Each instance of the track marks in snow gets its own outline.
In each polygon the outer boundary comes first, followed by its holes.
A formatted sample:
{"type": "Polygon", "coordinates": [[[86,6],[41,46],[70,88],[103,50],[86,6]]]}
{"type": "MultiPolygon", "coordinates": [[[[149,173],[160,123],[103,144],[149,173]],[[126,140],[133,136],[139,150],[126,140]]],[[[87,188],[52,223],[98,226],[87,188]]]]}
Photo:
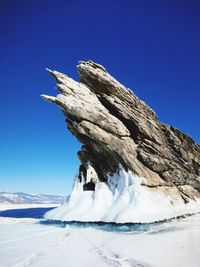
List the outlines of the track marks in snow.
{"type": "Polygon", "coordinates": [[[122,256],[117,253],[114,252],[107,248],[107,244],[109,243],[110,239],[110,233],[107,233],[107,237],[105,240],[105,236],[102,238],[98,239],[99,233],[101,237],[101,234],[99,230],[92,231],[92,229],[90,234],[88,234],[87,230],[85,231],[80,231],[80,237],[84,239],[86,242],[90,244],[90,247],[94,254],[104,262],[103,266],[124,267],[152,267],[150,265],[140,261],[135,260],[135,259],[122,256]],[[93,235],[97,238],[94,239],[93,237],[91,239],[91,234],[93,231],[93,235]]]}
{"type": "Polygon", "coordinates": [[[97,247],[94,248],[94,249],[97,254],[101,257],[109,264],[112,266],[119,267],[153,267],[145,263],[137,261],[131,258],[129,258],[123,257],[118,254],[112,252],[106,251],[106,252],[97,247]]]}
{"type": "MultiPolygon", "coordinates": [[[[52,264],[51,262],[42,264],[41,262],[43,257],[48,257],[48,255],[52,253],[55,249],[60,247],[62,244],[62,243],[66,241],[66,237],[67,237],[71,234],[69,232],[59,235],[55,243],[49,245],[44,249],[39,250],[38,252],[34,253],[28,257],[12,266],[13,267],[22,267],[37,266],[37,264],[39,264],[38,266],[44,267],[45,266],[52,266],[51,264],[52,264]]],[[[56,229],[58,230],[47,231],[43,234],[46,234],[56,232],[63,232],[62,229],[56,229]]],[[[53,266],[57,266],[56,262],[53,266]]],[[[40,236],[39,234],[38,236],[40,236]]]]}
{"type": "Polygon", "coordinates": [[[37,253],[34,253],[29,257],[20,262],[16,263],[18,264],[13,265],[13,267],[27,267],[34,263],[35,262],[46,253],[50,252],[49,251],[49,249],[44,249],[46,250],[42,250],[37,253]]]}

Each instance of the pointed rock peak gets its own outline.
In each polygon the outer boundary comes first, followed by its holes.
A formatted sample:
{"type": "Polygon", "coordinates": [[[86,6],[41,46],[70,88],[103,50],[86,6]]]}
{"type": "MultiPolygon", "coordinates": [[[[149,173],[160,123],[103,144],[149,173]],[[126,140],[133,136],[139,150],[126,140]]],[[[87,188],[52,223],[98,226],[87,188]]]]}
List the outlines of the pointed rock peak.
{"type": "Polygon", "coordinates": [[[62,79],[65,79],[69,77],[65,74],[54,70],[51,70],[47,68],[46,69],[48,72],[49,73],[56,79],[58,83],[61,82],[62,79]]]}
{"type": "Polygon", "coordinates": [[[44,94],[40,95],[43,99],[49,102],[56,103],[57,102],[57,98],[52,96],[48,96],[48,95],[47,95],[44,94]]]}
{"type": "Polygon", "coordinates": [[[95,69],[99,69],[105,72],[107,72],[105,68],[101,65],[96,63],[91,60],[87,60],[89,61],[79,61],[78,69],[79,68],[80,68],[84,65],[85,68],[90,67],[88,66],[95,68],[95,69]]]}
{"type": "Polygon", "coordinates": [[[54,71],[48,68],[45,68],[47,72],[49,72],[51,75],[54,71]]]}

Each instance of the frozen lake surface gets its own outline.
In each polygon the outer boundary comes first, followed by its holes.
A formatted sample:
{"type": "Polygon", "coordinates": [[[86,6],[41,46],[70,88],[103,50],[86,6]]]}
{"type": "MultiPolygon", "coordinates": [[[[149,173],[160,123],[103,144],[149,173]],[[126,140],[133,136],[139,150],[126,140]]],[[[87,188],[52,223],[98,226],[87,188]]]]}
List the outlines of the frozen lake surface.
{"type": "Polygon", "coordinates": [[[41,221],[41,218],[48,208],[38,208],[18,209],[0,212],[0,223],[0,267],[25,267],[30,266],[41,267],[45,266],[54,267],[77,267],[132,266],[143,267],[147,266],[164,267],[199,267],[200,257],[200,216],[199,214],[188,217],[184,219],[178,219],[167,222],[147,224],[120,224],[122,225],[101,223],[97,224],[93,223],[80,223],[76,222],[68,223],[41,221]]]}
{"type": "Polygon", "coordinates": [[[48,211],[49,211],[54,208],[52,207],[37,207],[33,208],[17,209],[12,209],[8,210],[0,211],[0,217],[20,218],[34,218],[39,219],[43,218],[44,214],[48,211]]]}

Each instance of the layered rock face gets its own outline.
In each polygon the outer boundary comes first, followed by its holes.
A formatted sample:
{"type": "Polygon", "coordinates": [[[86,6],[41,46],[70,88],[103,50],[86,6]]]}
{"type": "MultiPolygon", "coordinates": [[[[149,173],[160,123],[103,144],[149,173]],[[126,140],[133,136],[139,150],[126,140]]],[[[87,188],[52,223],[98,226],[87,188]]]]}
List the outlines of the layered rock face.
{"type": "Polygon", "coordinates": [[[80,82],[76,82],[64,74],[56,71],[47,70],[56,78],[57,83],[57,87],[60,93],[55,97],[43,95],[44,99],[58,105],[62,110],[66,117],[67,126],[73,135],[83,144],[82,149],[78,153],[81,162],[78,179],[83,184],[83,190],[95,190],[97,183],[108,183],[108,179],[113,175],[119,173],[121,169],[127,172],[131,172],[134,176],[138,177],[140,185],[153,193],[158,191],[163,193],[166,197],[170,196],[176,203],[176,200],[181,201],[186,204],[192,200],[197,202],[200,197],[200,146],[193,141],[188,135],[182,133],[177,129],[159,122],[155,112],[145,103],[141,100],[129,89],[124,86],[109,74],[104,67],[91,61],[81,61],[78,66],[80,82]],[[87,170],[91,165],[95,174],[88,179],[87,170]]]}

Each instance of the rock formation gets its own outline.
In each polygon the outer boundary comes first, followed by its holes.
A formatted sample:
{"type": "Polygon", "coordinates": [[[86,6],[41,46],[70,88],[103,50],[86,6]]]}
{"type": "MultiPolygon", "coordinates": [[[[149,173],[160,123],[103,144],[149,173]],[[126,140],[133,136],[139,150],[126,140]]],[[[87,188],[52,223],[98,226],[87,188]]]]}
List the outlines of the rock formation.
{"type": "Polygon", "coordinates": [[[200,197],[200,146],[193,141],[190,137],[177,129],[159,122],[155,112],[145,103],[141,100],[129,89],[124,86],[109,74],[104,67],[91,61],[80,61],[78,67],[80,82],[76,82],[64,74],[56,71],[48,70],[51,75],[56,78],[57,83],[57,87],[60,92],[56,97],[42,95],[45,100],[57,104],[62,110],[66,117],[66,121],[69,131],[83,144],[82,149],[77,153],[81,162],[78,180],[83,184],[83,190],[95,190],[97,183],[108,183],[108,178],[117,173],[122,169],[138,177],[140,185],[153,193],[158,191],[163,193],[166,197],[170,196],[172,206],[177,200],[182,201],[186,206],[191,200],[197,202],[200,197]],[[93,175],[88,179],[87,170],[90,165],[93,169],[93,175]]]}

